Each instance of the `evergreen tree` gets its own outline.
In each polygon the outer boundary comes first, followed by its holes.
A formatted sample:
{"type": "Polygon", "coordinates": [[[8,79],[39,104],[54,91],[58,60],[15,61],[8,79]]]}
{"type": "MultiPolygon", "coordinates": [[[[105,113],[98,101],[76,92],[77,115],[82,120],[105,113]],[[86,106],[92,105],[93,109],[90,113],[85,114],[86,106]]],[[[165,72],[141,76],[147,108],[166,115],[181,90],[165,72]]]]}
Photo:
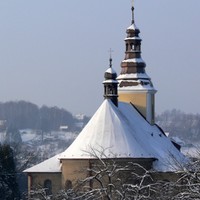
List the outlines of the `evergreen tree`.
{"type": "Polygon", "coordinates": [[[4,146],[0,146],[0,188],[1,200],[18,200],[19,198],[19,194],[18,185],[16,179],[15,164],[13,156],[13,152],[9,145],[2,145],[4,146]]]}

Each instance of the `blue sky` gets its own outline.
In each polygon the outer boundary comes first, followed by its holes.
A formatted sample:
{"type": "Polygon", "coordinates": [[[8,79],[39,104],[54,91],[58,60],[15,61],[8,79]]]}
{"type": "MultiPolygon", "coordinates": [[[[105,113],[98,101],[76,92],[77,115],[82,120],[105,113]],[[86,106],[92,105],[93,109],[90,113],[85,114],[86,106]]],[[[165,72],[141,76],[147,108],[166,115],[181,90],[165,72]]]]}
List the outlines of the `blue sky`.
{"type": "MultiPolygon", "coordinates": [[[[17,0],[1,0],[0,6],[0,102],[12,100],[26,100],[41,105],[55,106],[62,107],[74,113],[84,113],[92,116],[103,100],[103,88],[102,84],[104,71],[108,68],[109,48],[113,48],[113,67],[120,74],[120,63],[124,58],[124,39],[126,35],[126,28],[131,24],[131,0],[84,0],[17,0]]],[[[200,16],[200,0],[135,0],[135,21],[141,31],[142,43],[142,56],[147,65],[146,72],[151,77],[155,87],[159,91],[156,95],[156,112],[159,113],[167,109],[177,108],[187,112],[200,113],[200,65],[200,28],[199,24],[200,16]]]]}

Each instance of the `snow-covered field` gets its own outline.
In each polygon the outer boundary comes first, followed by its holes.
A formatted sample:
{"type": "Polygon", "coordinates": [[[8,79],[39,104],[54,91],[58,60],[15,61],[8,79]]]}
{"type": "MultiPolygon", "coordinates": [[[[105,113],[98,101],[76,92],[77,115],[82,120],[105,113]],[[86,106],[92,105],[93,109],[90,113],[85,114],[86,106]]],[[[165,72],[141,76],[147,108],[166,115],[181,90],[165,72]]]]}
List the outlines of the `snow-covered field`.
{"type": "Polygon", "coordinates": [[[200,158],[200,147],[198,144],[196,145],[189,144],[191,145],[186,145],[181,148],[182,153],[187,156],[191,157],[200,158]]]}
{"type": "Polygon", "coordinates": [[[22,138],[22,142],[26,143],[27,142],[42,140],[46,140],[47,139],[52,140],[50,139],[54,140],[56,139],[61,140],[61,139],[68,142],[70,139],[70,141],[75,139],[77,135],[77,133],[69,132],[57,131],[53,131],[49,133],[42,133],[38,131],[27,129],[25,130],[20,130],[21,138],[22,138]]]}
{"type": "MultiPolygon", "coordinates": [[[[23,141],[18,145],[18,149],[16,153],[17,158],[20,166],[27,161],[29,162],[28,167],[29,167],[62,152],[66,150],[70,144],[74,141],[78,134],[74,132],[54,131],[47,133],[43,133],[43,134],[39,131],[27,129],[25,130],[20,130],[21,141],[23,141]]],[[[200,157],[200,146],[198,143],[194,144],[185,144],[182,140],[180,141],[176,139],[178,138],[172,138],[175,142],[179,141],[179,143],[182,147],[181,148],[181,152],[187,156],[192,157],[200,157]]],[[[1,132],[3,133],[0,133],[0,143],[4,143],[6,135],[5,132],[1,132]]]]}
{"type": "MultiPolygon", "coordinates": [[[[47,133],[43,133],[43,134],[39,131],[27,129],[25,130],[20,130],[21,141],[22,142],[18,143],[17,148],[15,148],[15,152],[17,160],[17,167],[21,169],[21,168],[25,169],[43,161],[60,153],[67,149],[70,144],[74,141],[78,134],[74,132],[70,132],[54,131],[47,133]]],[[[4,144],[5,138],[5,134],[1,133],[0,135],[2,140],[0,142],[4,144]]]]}

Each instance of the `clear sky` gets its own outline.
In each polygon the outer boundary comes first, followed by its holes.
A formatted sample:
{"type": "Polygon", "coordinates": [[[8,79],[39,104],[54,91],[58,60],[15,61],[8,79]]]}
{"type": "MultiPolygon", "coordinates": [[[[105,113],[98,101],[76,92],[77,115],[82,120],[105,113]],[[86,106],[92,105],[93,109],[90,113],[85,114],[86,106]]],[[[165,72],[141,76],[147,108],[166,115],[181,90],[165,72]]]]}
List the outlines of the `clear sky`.
{"type": "MultiPolygon", "coordinates": [[[[103,87],[102,83],[104,72],[108,67],[109,49],[113,48],[113,66],[118,73],[120,72],[120,63],[124,58],[126,28],[131,24],[131,0],[32,0],[0,0],[0,102],[12,100],[26,100],[40,105],[56,106],[64,108],[74,113],[84,113],[92,116],[103,100],[103,87]]],[[[200,0],[135,0],[135,17],[136,25],[141,29],[142,45],[142,56],[147,65],[146,72],[151,77],[155,87],[159,91],[156,95],[156,112],[159,113],[167,109],[177,108],[187,112],[200,113],[200,0]]]]}

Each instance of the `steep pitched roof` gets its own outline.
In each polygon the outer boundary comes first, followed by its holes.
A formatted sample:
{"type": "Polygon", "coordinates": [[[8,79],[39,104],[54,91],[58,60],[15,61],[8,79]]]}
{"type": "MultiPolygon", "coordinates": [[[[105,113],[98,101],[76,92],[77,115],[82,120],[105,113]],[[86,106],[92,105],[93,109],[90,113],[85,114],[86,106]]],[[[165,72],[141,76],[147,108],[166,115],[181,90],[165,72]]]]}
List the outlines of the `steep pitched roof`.
{"type": "Polygon", "coordinates": [[[149,124],[131,104],[119,102],[119,107],[114,106],[112,102],[108,100],[105,100],[86,126],[69,148],[60,155],[60,159],[88,159],[97,156],[108,158],[156,158],[157,160],[154,164],[154,169],[164,171],[168,171],[175,170],[178,163],[182,163],[185,158],[172,143],[169,138],[165,136],[159,128],[155,125],[153,126],[149,124]]]}
{"type": "Polygon", "coordinates": [[[158,171],[176,171],[186,160],[182,153],[173,145],[169,138],[165,136],[161,130],[155,125],[150,125],[132,105],[128,103],[119,102],[119,107],[117,107],[109,100],[104,100],[104,101],[89,122],[74,141],[64,152],[26,170],[23,172],[60,172],[60,163],[59,159],[91,159],[99,157],[104,158],[155,158],[153,168],[158,171]]]}
{"type": "Polygon", "coordinates": [[[164,135],[161,129],[156,125],[150,125],[138,112],[131,104],[124,103],[120,103],[119,105],[119,109],[125,116],[133,131],[133,133],[140,143],[141,146],[145,146],[149,150],[148,151],[152,156],[158,160],[154,162],[154,169],[160,171],[173,171],[178,170],[182,167],[183,167],[187,160],[183,154],[177,149],[168,137],[164,135]]]}
{"type": "Polygon", "coordinates": [[[127,119],[119,109],[109,100],[105,100],[99,108],[86,126],[75,140],[69,147],[66,151],[61,154],[60,159],[85,159],[94,157],[93,153],[95,152],[98,156],[109,158],[128,158],[126,157],[133,158],[151,158],[154,156],[148,152],[148,148],[146,146],[142,146],[133,132],[133,130],[127,120],[127,119]]]}

